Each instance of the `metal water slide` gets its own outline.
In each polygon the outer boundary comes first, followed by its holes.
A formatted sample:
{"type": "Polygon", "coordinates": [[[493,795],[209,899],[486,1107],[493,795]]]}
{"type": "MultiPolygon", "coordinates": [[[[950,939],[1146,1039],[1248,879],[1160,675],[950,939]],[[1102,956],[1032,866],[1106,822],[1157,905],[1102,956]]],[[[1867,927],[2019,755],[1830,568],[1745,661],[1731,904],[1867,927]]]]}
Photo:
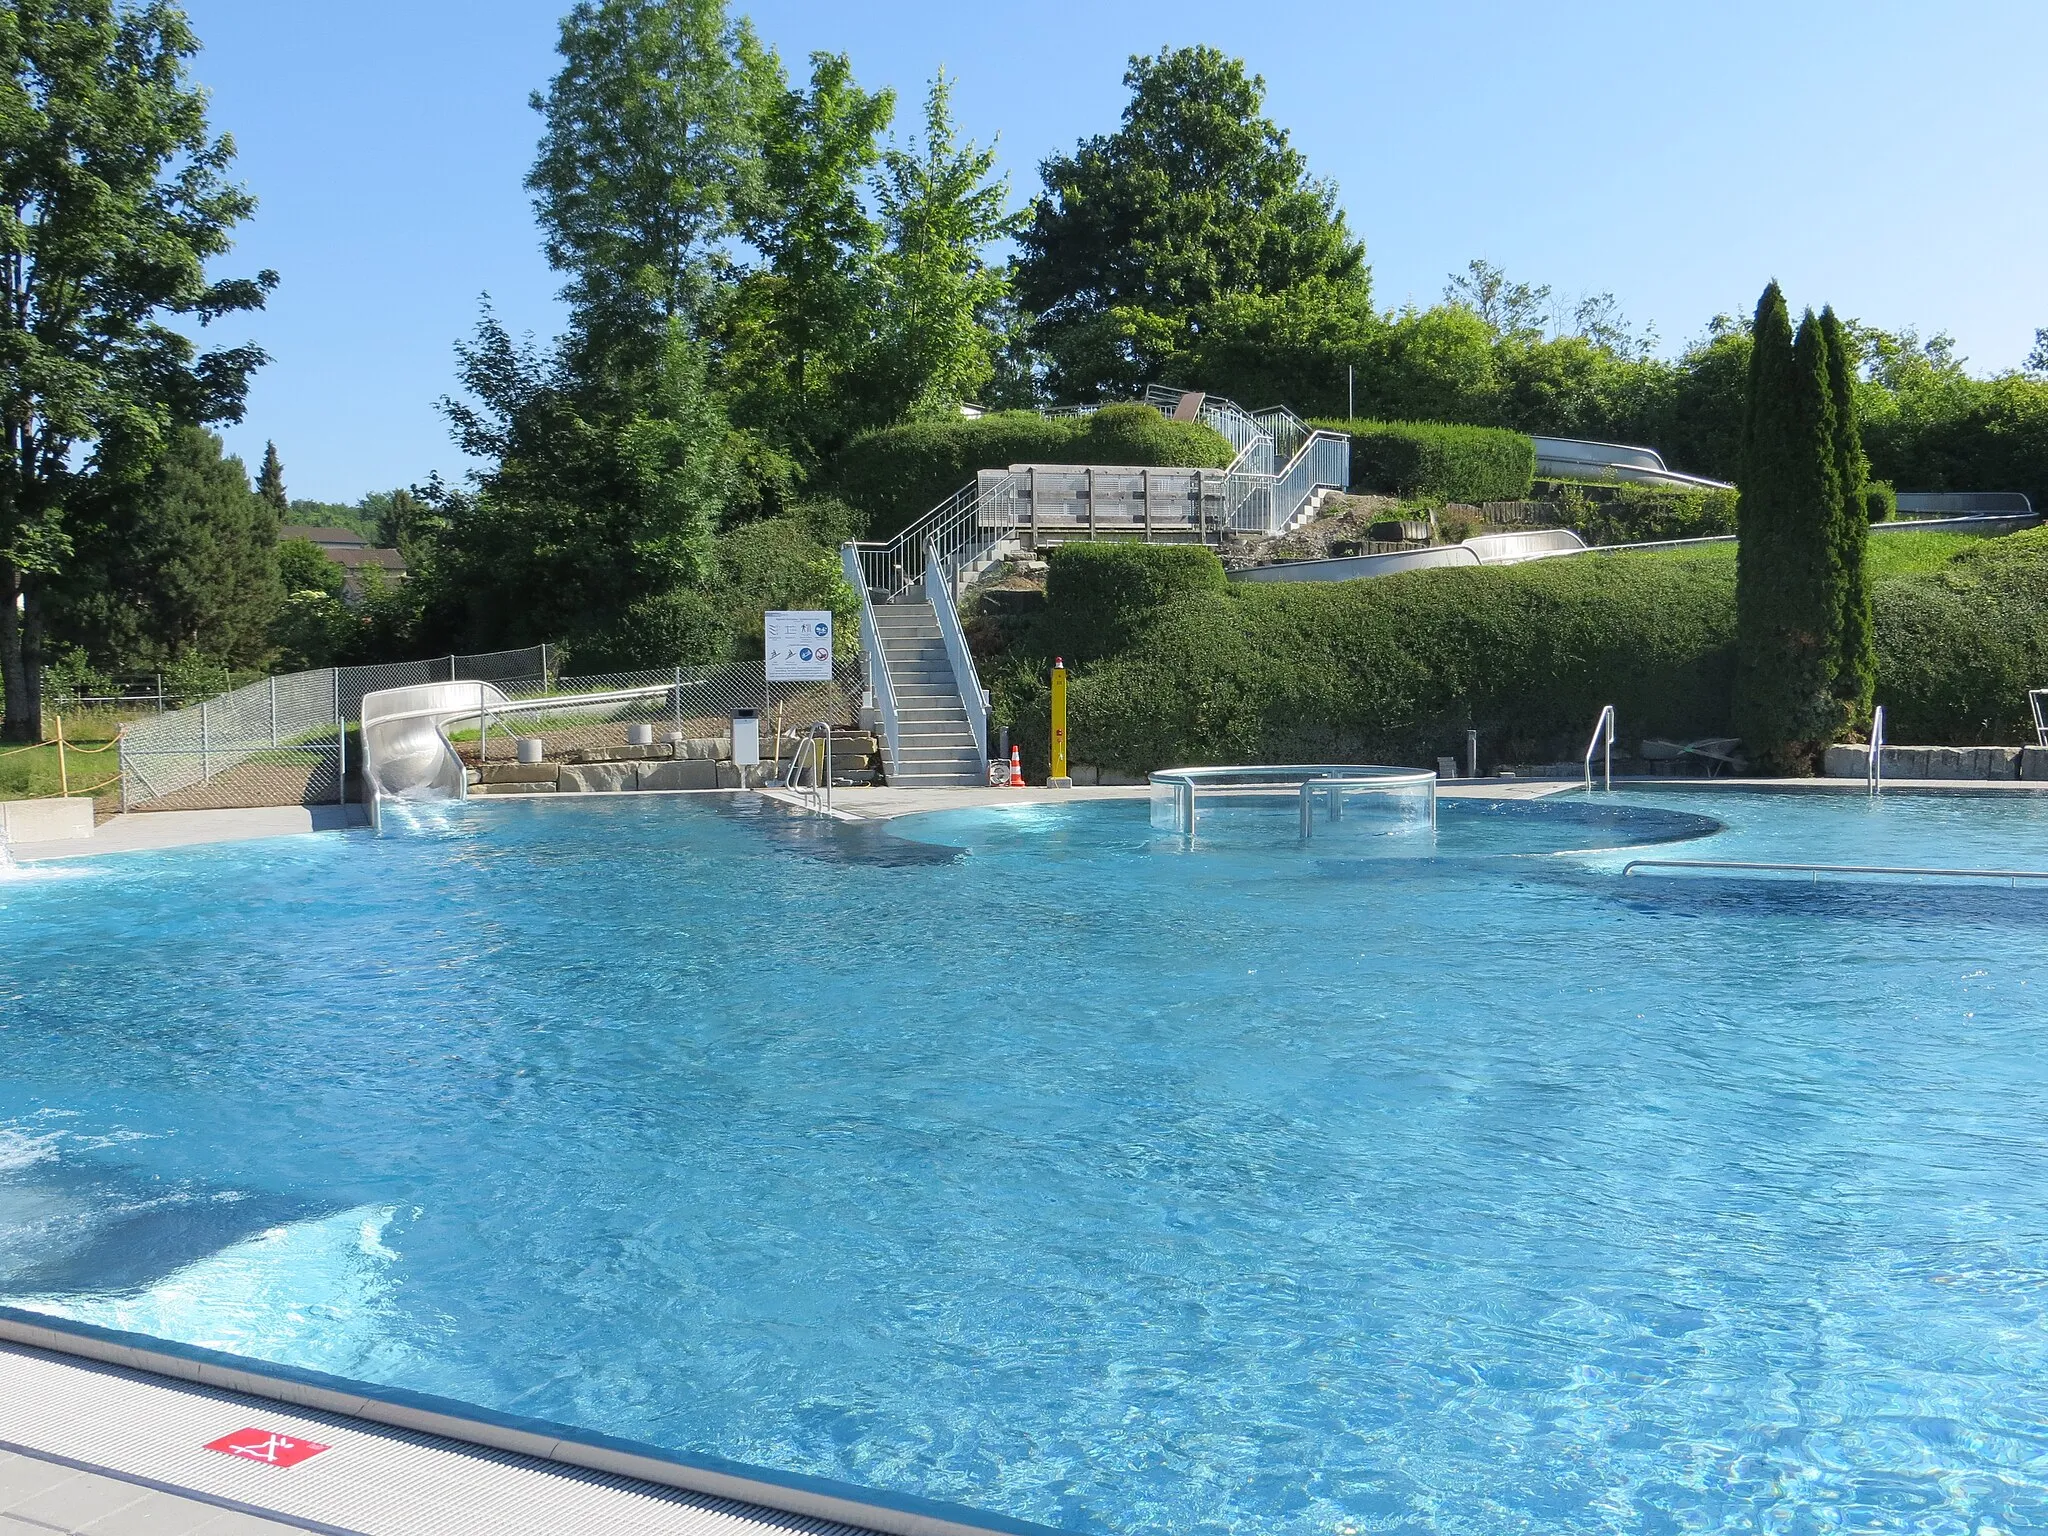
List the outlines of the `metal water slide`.
{"type": "Polygon", "coordinates": [[[379,826],[384,801],[437,802],[462,801],[468,798],[467,770],[447,735],[448,727],[473,719],[481,726],[515,712],[572,713],[676,692],[675,684],[586,693],[512,699],[492,682],[456,681],[409,686],[367,694],[361,705],[361,734],[365,800],[373,827],[379,826]]]}

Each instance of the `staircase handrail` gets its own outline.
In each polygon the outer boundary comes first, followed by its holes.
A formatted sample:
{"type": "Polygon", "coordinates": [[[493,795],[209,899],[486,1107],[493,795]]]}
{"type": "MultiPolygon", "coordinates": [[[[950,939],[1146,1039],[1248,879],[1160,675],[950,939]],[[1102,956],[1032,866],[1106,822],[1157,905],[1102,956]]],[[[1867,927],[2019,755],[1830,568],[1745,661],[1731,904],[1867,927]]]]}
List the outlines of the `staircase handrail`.
{"type": "Polygon", "coordinates": [[[931,604],[950,663],[956,687],[976,751],[979,777],[987,780],[989,694],[982,686],[957,612],[953,592],[954,571],[933,542],[927,549],[923,582],[926,600],[931,604]]]}
{"type": "Polygon", "coordinates": [[[863,572],[860,546],[848,541],[842,545],[842,567],[845,578],[857,591],[861,604],[860,634],[870,688],[874,695],[876,715],[882,731],[885,777],[894,783],[899,773],[900,749],[899,713],[886,653],[882,646],[877,622],[875,618],[872,592],[863,572]]]}

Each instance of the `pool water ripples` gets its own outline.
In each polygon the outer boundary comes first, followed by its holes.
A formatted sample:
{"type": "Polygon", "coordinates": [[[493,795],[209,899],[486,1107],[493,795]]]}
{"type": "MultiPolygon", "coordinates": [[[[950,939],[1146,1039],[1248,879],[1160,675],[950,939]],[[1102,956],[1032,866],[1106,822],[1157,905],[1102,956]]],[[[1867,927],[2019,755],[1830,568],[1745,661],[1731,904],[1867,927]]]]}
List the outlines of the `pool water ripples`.
{"type": "Polygon", "coordinates": [[[1844,1531],[2009,1532],[2048,1528],[2047,903],[2021,891],[1620,876],[1608,848],[1694,838],[1681,856],[2048,865],[2048,820],[2027,801],[1615,795],[1499,810],[1446,799],[1433,842],[1321,832],[1308,848],[1249,823],[1189,846],[1151,832],[1142,803],[946,812],[883,830],[798,821],[750,800],[491,804],[424,818],[403,836],[306,838],[98,862],[77,878],[0,889],[0,1249],[32,1304],[671,1446],[968,1503],[1078,1531],[1128,1533],[1844,1531]],[[267,1213],[257,1230],[197,1219],[227,1193],[267,1213]],[[58,1217],[99,1234],[59,1266],[43,1249],[58,1217]]]}

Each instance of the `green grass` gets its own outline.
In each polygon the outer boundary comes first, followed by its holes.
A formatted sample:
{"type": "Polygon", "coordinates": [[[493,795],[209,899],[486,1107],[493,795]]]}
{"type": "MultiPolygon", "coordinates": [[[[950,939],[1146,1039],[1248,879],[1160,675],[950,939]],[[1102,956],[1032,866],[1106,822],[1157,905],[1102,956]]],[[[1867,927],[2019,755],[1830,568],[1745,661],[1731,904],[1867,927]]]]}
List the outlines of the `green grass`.
{"type": "MultiPolygon", "coordinates": [[[[62,791],[58,747],[50,745],[20,750],[9,747],[0,751],[0,799],[30,799],[58,796],[62,791]]],[[[72,793],[119,801],[117,754],[113,751],[87,752],[68,750],[65,754],[72,793]]],[[[111,735],[90,734],[74,742],[67,723],[67,747],[99,748],[112,739],[111,735]]]]}
{"type": "MultiPolygon", "coordinates": [[[[1904,532],[1900,533],[1874,533],[1868,541],[1867,576],[1873,582],[1906,575],[1927,573],[1944,567],[1967,550],[1983,543],[1983,535],[1936,532],[1904,532]]],[[[1732,563],[1737,555],[1733,541],[1666,550],[1652,550],[1634,554],[1609,556],[1604,558],[1705,564],[1732,563]]]]}

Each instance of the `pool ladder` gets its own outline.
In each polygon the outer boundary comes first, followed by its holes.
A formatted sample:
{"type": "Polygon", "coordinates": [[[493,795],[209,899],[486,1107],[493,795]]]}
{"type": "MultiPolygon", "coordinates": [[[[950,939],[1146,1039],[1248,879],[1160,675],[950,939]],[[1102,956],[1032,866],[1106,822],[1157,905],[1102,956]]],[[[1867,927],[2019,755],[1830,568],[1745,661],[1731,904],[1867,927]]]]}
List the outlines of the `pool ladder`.
{"type": "Polygon", "coordinates": [[[1875,796],[1881,789],[1882,754],[1885,746],[1884,728],[1885,720],[1885,709],[1880,705],[1874,709],[1866,766],[1866,785],[1868,792],[1875,796]]]}
{"type": "Polygon", "coordinates": [[[811,725],[785,771],[782,789],[802,796],[812,809],[829,814],[832,808],[831,729],[829,722],[819,721],[811,725]],[[807,786],[797,782],[807,759],[811,770],[811,783],[807,786]]]}
{"type": "Polygon", "coordinates": [[[1592,789],[1593,757],[1605,741],[1605,755],[1603,765],[1603,789],[1611,792],[1612,753],[1615,729],[1615,710],[1612,704],[1604,705],[1584,756],[1584,787],[1589,793],[1592,789]]]}

